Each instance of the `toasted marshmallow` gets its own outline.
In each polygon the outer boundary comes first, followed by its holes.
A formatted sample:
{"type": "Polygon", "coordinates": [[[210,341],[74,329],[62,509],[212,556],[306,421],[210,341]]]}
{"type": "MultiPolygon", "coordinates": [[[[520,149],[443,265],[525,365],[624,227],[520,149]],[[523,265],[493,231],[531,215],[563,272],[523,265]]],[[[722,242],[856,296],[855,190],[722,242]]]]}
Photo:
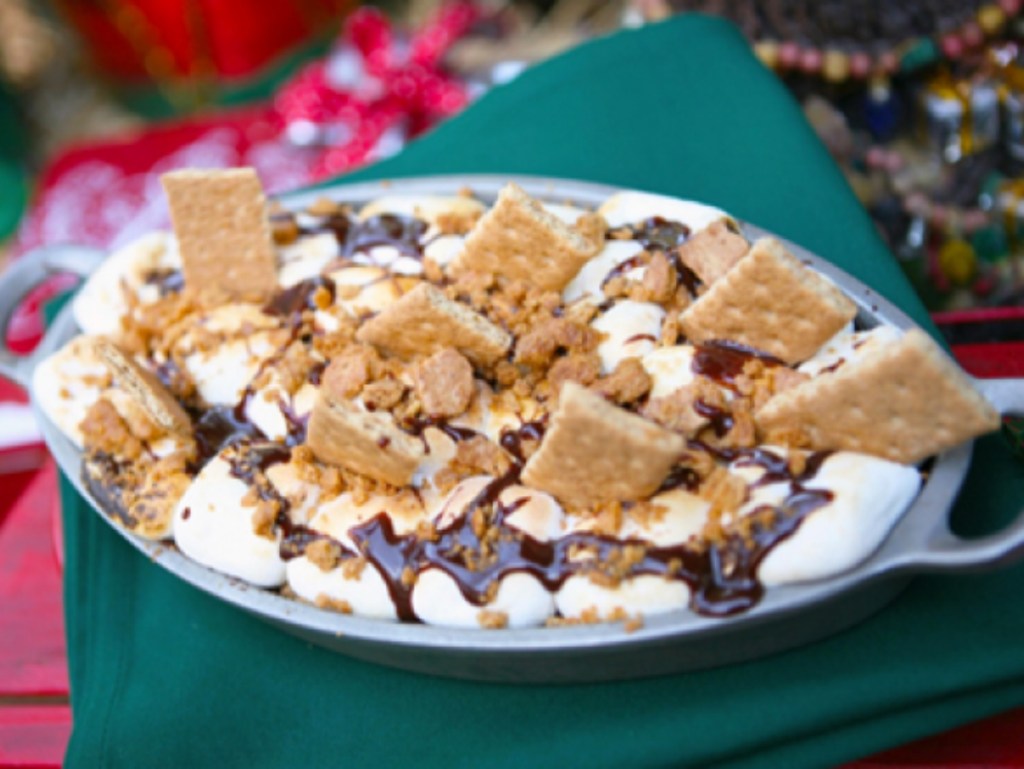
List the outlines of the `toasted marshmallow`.
{"type": "Polygon", "coordinates": [[[866,455],[850,452],[837,452],[826,460],[813,479],[805,483],[808,488],[829,490],[833,496],[832,501],[811,513],[801,524],[795,533],[774,547],[759,565],[759,578],[767,586],[814,580],[841,573],[864,560],[875,551],[918,492],[921,480],[915,468],[866,455]]]}
{"type": "Polygon", "coordinates": [[[610,373],[624,358],[635,357],[641,358],[654,349],[661,332],[661,324],[666,312],[659,306],[652,303],[624,300],[616,303],[611,309],[595,318],[590,324],[593,328],[606,334],[606,338],[598,345],[597,352],[601,362],[602,373],[610,373]]]}
{"type": "Polygon", "coordinates": [[[428,242],[424,247],[424,257],[430,259],[442,267],[452,262],[462,251],[464,247],[464,237],[459,235],[439,235],[428,242]]]}
{"type": "Polygon", "coordinates": [[[72,311],[76,322],[85,334],[116,336],[121,332],[121,319],[129,311],[123,291],[131,291],[141,302],[152,302],[159,297],[155,287],[145,284],[146,274],[157,270],[180,269],[181,261],[176,242],[170,234],[165,232],[153,232],[130,243],[107,257],[86,282],[72,302],[72,311]]]}
{"type": "Polygon", "coordinates": [[[682,223],[695,232],[720,219],[729,218],[724,211],[710,206],[660,195],[634,191],[624,191],[616,194],[607,199],[597,211],[605,220],[610,228],[632,225],[654,216],[682,223]]]}
{"type": "Polygon", "coordinates": [[[255,533],[253,522],[255,507],[242,505],[250,486],[231,474],[231,465],[221,455],[207,463],[179,501],[174,514],[174,540],[179,549],[188,557],[204,565],[259,586],[276,588],[285,582],[285,565],[279,554],[280,534],[270,538],[255,533]]]}
{"type": "Polygon", "coordinates": [[[626,539],[642,539],[660,547],[674,546],[686,542],[699,534],[707,521],[707,517],[711,506],[708,501],[684,489],[673,489],[656,495],[649,501],[657,508],[664,508],[655,514],[641,518],[627,511],[619,536],[626,539]]]}
{"type": "Polygon", "coordinates": [[[397,620],[397,613],[389,594],[387,584],[373,566],[368,564],[356,575],[346,571],[344,564],[325,571],[304,556],[289,560],[286,569],[288,584],[299,597],[313,603],[322,602],[325,598],[337,605],[346,605],[355,615],[384,620],[397,620]]]}
{"type": "Polygon", "coordinates": [[[457,215],[474,216],[482,214],[486,208],[481,202],[467,196],[399,195],[385,195],[366,204],[359,212],[359,218],[363,220],[382,214],[388,214],[418,218],[430,225],[436,225],[440,217],[447,215],[457,215]]]}
{"type": "Polygon", "coordinates": [[[652,380],[651,397],[663,397],[691,383],[695,377],[692,367],[695,349],[689,345],[676,345],[676,346],[657,348],[645,354],[641,360],[642,364],[652,380]]]}
{"type": "Polygon", "coordinates": [[[824,345],[816,354],[798,366],[797,370],[812,377],[829,372],[881,346],[897,340],[902,336],[902,332],[895,327],[882,325],[866,331],[854,331],[852,325],[841,331],[824,345]]]}
{"type": "Polygon", "coordinates": [[[585,263],[578,273],[563,290],[562,299],[567,303],[582,299],[597,302],[603,301],[603,285],[612,271],[617,267],[643,251],[642,245],[635,241],[613,241],[608,242],[600,252],[585,263]]]}
{"type": "Polygon", "coordinates": [[[571,226],[575,225],[580,216],[588,212],[584,209],[568,204],[564,204],[548,203],[546,202],[542,204],[545,210],[566,224],[571,226]]]}
{"type": "MultiPolygon", "coordinates": [[[[481,627],[481,611],[505,614],[508,627],[526,627],[542,624],[553,612],[553,597],[536,577],[523,573],[506,574],[501,580],[494,600],[480,607],[467,600],[453,579],[440,568],[428,568],[419,575],[412,594],[413,609],[420,619],[429,624],[468,628],[481,627]]],[[[563,528],[563,513],[561,507],[550,495],[515,483],[500,493],[498,502],[514,510],[505,520],[508,525],[540,541],[548,541],[560,535],[563,528]]],[[[436,520],[436,528],[442,529],[463,514],[468,504],[482,492],[494,479],[486,476],[476,476],[460,483],[442,504],[436,520]]]]}
{"type": "Polygon", "coordinates": [[[334,260],[340,255],[340,249],[337,239],[333,233],[327,232],[301,238],[294,243],[277,249],[278,259],[278,278],[281,286],[287,288],[306,280],[316,278],[334,260]]]}
{"type": "Polygon", "coordinates": [[[78,447],[83,446],[83,437],[80,426],[88,411],[108,388],[109,374],[108,368],[96,354],[89,337],[81,336],[72,339],[59,350],[38,364],[34,370],[32,387],[35,399],[46,416],[78,447]]]}
{"type": "Polygon", "coordinates": [[[607,620],[640,614],[652,615],[685,608],[690,600],[690,589],[685,582],[667,579],[657,575],[640,575],[623,580],[613,588],[593,583],[586,575],[576,575],[567,579],[555,596],[555,604],[559,614],[568,619],[582,619],[607,620]]]}
{"type": "MultiPolygon", "coordinates": [[[[397,619],[396,609],[384,580],[374,566],[369,563],[360,570],[345,569],[344,562],[326,572],[304,555],[289,561],[287,567],[287,581],[298,596],[315,603],[325,597],[335,602],[347,604],[355,614],[377,618],[393,620],[397,619]]],[[[342,544],[352,552],[359,552],[350,534],[352,528],[386,511],[397,534],[404,534],[413,530],[425,517],[423,506],[408,495],[393,497],[375,495],[361,504],[356,504],[350,494],[345,493],[319,507],[308,523],[309,528],[326,534],[342,544]]]]}
{"type": "Polygon", "coordinates": [[[245,391],[264,363],[279,351],[278,320],[265,314],[257,306],[242,304],[222,305],[207,312],[196,321],[195,330],[190,329],[175,342],[176,351],[184,355],[185,368],[195,383],[198,393],[208,405],[233,405],[239,402],[245,391]],[[198,342],[201,338],[198,332],[200,328],[226,337],[215,349],[203,349],[198,342]]]}
{"type": "Polygon", "coordinates": [[[426,624],[462,628],[481,628],[483,612],[488,612],[505,615],[505,628],[519,628],[541,625],[553,613],[554,603],[552,596],[537,579],[525,573],[512,573],[502,579],[494,600],[482,606],[477,606],[466,600],[456,582],[445,572],[437,568],[429,568],[420,573],[412,592],[412,606],[417,617],[426,624]]]}

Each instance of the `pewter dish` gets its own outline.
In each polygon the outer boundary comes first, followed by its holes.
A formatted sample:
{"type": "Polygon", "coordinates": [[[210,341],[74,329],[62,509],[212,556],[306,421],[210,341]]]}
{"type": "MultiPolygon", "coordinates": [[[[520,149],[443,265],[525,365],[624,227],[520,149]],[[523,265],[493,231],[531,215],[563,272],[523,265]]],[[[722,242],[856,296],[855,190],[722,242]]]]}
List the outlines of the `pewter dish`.
{"type": "MultiPolygon", "coordinates": [[[[145,540],[114,524],[82,484],[80,451],[36,408],[45,440],[64,473],[102,518],[153,563],[195,587],[303,639],[367,661],[433,675],[495,682],[548,683],[628,679],[734,664],[810,643],[856,624],[889,603],[915,574],[990,569],[1011,561],[1024,554],[1024,514],[1000,533],[969,541],[958,539],[948,529],[948,517],[971,460],[970,442],[936,457],[920,492],[877,551],[853,569],[826,580],[769,588],[759,604],[742,614],[723,619],[707,617],[685,610],[648,617],[640,629],[627,631],[621,623],[514,630],[466,630],[374,620],[321,610],[213,571],[186,558],[173,545],[145,540]]],[[[538,199],[595,207],[619,189],[596,184],[547,178],[461,175],[396,180],[388,183],[339,184],[279,198],[287,208],[301,208],[322,195],[358,205],[385,194],[453,194],[468,186],[483,200],[492,201],[507,181],[514,181],[538,199]]],[[[54,271],[87,275],[105,255],[90,248],[59,245],[28,254],[0,277],[0,319],[5,327],[18,300],[54,271]]],[[[785,243],[795,255],[836,283],[858,306],[857,326],[865,329],[884,323],[906,330],[916,325],[900,310],[848,274],[792,243],[785,243]]],[[[0,372],[27,387],[35,365],[78,333],[69,305],[58,315],[36,352],[21,359],[0,348],[0,372]]],[[[1020,380],[980,380],[976,384],[1002,414],[1024,413],[1024,383],[1020,380]]],[[[754,225],[740,223],[750,240],[768,234],[754,225]]]]}

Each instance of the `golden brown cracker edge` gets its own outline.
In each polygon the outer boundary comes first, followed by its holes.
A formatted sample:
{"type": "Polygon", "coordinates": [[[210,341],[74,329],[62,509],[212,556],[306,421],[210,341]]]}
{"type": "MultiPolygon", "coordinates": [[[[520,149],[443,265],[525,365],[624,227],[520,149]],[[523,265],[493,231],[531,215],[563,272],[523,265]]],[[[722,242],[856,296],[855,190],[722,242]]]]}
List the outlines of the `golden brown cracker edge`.
{"type": "Polygon", "coordinates": [[[545,290],[561,290],[596,252],[599,244],[575,230],[544,209],[542,205],[512,182],[501,190],[495,203],[480,219],[466,238],[463,249],[453,262],[451,269],[454,274],[471,271],[501,275],[508,278],[525,280],[545,290]]]}
{"type": "Polygon", "coordinates": [[[870,351],[832,372],[814,378],[772,398],[754,415],[759,429],[764,435],[796,428],[806,436],[813,448],[858,451],[910,465],[999,427],[1000,416],[963,373],[925,332],[913,328],[899,339],[870,351]]]}
{"type": "Polygon", "coordinates": [[[549,492],[568,503],[581,504],[609,500],[632,500],[644,498],[656,492],[672,465],[684,451],[686,443],[684,437],[610,403],[599,395],[573,382],[567,382],[560,393],[558,406],[540,446],[524,467],[522,478],[527,485],[549,492]]]}
{"type": "Polygon", "coordinates": [[[387,352],[407,359],[420,355],[429,355],[446,347],[454,348],[475,364],[485,366],[493,364],[506,354],[512,343],[511,335],[468,306],[448,298],[438,288],[426,283],[422,282],[361,326],[356,336],[359,341],[373,345],[387,352]]]}
{"type": "Polygon", "coordinates": [[[323,463],[340,466],[396,486],[408,485],[425,453],[420,441],[400,430],[389,414],[363,411],[353,404],[335,400],[322,391],[318,397],[310,417],[307,434],[307,443],[314,455],[323,463]]]}
{"type": "Polygon", "coordinates": [[[154,422],[167,431],[183,437],[192,438],[192,423],[187,413],[154,374],[140,366],[131,355],[106,338],[98,338],[93,341],[94,349],[99,358],[106,364],[125,391],[135,399],[154,422]]]}
{"type": "Polygon", "coordinates": [[[756,241],[746,256],[741,259],[679,316],[680,325],[690,340],[696,342],[727,339],[764,351],[791,365],[807,359],[855,317],[857,306],[832,282],[804,265],[787,251],[779,240],[768,237],[756,241]]]}
{"type": "Polygon", "coordinates": [[[201,305],[210,307],[234,301],[262,302],[268,300],[278,288],[275,253],[264,193],[256,172],[249,167],[223,170],[181,170],[161,175],[161,182],[166,193],[175,235],[179,245],[186,288],[201,305]]]}

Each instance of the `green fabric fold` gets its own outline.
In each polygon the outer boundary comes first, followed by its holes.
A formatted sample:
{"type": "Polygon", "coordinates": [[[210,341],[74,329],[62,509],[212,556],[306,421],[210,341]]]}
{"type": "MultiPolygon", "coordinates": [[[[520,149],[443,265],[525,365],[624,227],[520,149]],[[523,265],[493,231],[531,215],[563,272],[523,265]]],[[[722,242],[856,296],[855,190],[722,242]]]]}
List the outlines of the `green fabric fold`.
{"type": "MultiPolygon", "coordinates": [[[[848,632],[788,653],[721,669],[622,683],[563,686],[494,685],[432,678],[363,663],[301,642],[183,584],[135,552],[65,484],[66,604],[75,728],[67,756],[67,767],[295,766],[404,767],[792,767],[833,765],[1024,702],[1024,613],[1016,608],[1024,578],[1021,566],[982,576],[917,578],[888,608],[848,632]]],[[[397,157],[351,176],[360,179],[461,172],[527,173],[585,179],[698,198],[801,243],[867,282],[923,323],[928,318],[845,182],[783,88],[750,54],[738,32],[720,21],[692,15],[595,42],[533,69],[412,145],[397,157]]],[[[997,435],[979,441],[974,464],[954,517],[958,530],[972,534],[993,530],[1013,515],[1024,497],[1024,470],[997,435]]]]}

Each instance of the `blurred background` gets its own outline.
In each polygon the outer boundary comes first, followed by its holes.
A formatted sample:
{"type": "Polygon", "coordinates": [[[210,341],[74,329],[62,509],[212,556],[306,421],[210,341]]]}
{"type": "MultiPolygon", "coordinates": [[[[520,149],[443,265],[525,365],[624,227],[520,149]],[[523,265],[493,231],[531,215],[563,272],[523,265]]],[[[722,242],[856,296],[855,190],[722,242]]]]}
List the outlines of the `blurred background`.
{"type": "Polygon", "coordinates": [[[0,260],[42,243],[68,239],[114,246],[162,223],[159,199],[152,197],[157,172],[173,165],[256,165],[271,190],[281,190],[333,175],[398,151],[406,141],[539,60],[619,28],[654,23],[674,13],[704,12],[728,17],[740,28],[761,60],[785,82],[842,168],[929,309],[936,312],[986,311],[987,334],[1003,334],[1024,323],[1021,314],[1006,310],[1024,305],[1024,23],[1020,0],[907,0],[897,3],[874,0],[622,0],[598,3],[588,0],[357,3],[353,0],[266,0],[258,5],[244,0],[0,0],[0,260]]]}

